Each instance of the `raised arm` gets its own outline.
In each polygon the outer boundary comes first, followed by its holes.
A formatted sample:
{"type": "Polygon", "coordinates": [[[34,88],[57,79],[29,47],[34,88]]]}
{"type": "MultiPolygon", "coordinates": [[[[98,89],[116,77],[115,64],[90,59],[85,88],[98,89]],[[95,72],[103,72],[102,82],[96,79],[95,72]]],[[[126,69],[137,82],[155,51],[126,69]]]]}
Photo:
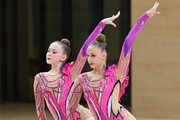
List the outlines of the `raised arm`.
{"type": "Polygon", "coordinates": [[[89,45],[89,44],[93,42],[96,38],[103,30],[106,24],[109,24],[114,26],[115,28],[116,26],[115,22],[114,24],[113,21],[119,17],[120,13],[119,11],[117,14],[112,16],[113,17],[109,17],[104,19],[98,24],[94,30],[86,40],[83,45],[82,48],[81,48],[76,60],[73,65],[72,70],[71,68],[72,74],[72,78],[74,81],[77,76],[78,75],[80,74],[84,65],[86,61],[86,52],[87,48],[89,45]]]}
{"type": "Polygon", "coordinates": [[[161,13],[156,11],[156,10],[159,5],[160,4],[156,2],[153,7],[142,15],[137,22],[130,31],[123,44],[121,52],[119,59],[119,61],[117,65],[117,70],[116,75],[121,82],[122,82],[126,79],[127,79],[128,70],[131,54],[132,49],[132,45],[135,39],[145,24],[148,19],[149,18],[150,18],[156,14],[160,14],[161,13]]]}
{"type": "Polygon", "coordinates": [[[76,109],[78,105],[82,95],[83,89],[82,91],[82,87],[79,80],[77,79],[76,79],[72,86],[68,96],[68,103],[67,110],[68,116],[68,120],[74,120],[72,119],[76,118],[76,109]]]}
{"type": "Polygon", "coordinates": [[[38,118],[38,120],[47,120],[46,113],[45,112],[45,108],[44,99],[42,94],[42,90],[38,80],[39,79],[37,75],[36,76],[34,80],[34,90],[35,100],[36,110],[38,118]]]}

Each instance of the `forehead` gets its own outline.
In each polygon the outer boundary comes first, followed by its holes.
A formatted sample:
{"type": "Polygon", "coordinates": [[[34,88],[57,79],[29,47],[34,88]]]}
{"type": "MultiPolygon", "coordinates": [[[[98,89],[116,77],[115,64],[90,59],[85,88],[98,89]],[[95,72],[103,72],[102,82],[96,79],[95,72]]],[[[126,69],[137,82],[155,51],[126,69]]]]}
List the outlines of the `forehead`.
{"type": "Polygon", "coordinates": [[[87,49],[87,53],[101,53],[102,52],[100,48],[96,46],[92,45],[89,45],[87,49]]]}
{"type": "Polygon", "coordinates": [[[62,48],[62,46],[56,42],[54,42],[50,44],[49,49],[54,49],[58,50],[62,48]]]}

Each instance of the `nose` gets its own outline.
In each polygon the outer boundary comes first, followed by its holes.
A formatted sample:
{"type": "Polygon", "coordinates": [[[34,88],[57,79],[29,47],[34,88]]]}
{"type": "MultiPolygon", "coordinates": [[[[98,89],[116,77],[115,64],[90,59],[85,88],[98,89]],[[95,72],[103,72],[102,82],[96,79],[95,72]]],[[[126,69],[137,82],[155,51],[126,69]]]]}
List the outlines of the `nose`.
{"type": "Polygon", "coordinates": [[[89,64],[92,60],[89,56],[88,59],[89,64]]]}
{"type": "Polygon", "coordinates": [[[47,56],[50,56],[52,54],[49,52],[47,52],[47,56]]]}

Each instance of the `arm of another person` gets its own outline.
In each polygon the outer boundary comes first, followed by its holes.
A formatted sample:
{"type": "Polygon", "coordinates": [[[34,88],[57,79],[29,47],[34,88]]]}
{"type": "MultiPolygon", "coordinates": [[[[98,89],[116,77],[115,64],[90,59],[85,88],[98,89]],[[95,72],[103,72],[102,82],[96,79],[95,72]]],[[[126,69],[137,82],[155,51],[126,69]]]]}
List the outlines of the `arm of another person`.
{"type": "Polygon", "coordinates": [[[123,44],[121,52],[119,59],[119,61],[117,65],[117,70],[116,75],[121,82],[121,83],[127,78],[129,67],[130,59],[131,57],[132,45],[135,39],[140,32],[143,27],[148,19],[149,18],[150,18],[156,14],[160,14],[161,13],[156,11],[156,10],[159,5],[160,4],[156,2],[153,7],[142,15],[137,22],[130,31],[123,44]]]}
{"type": "Polygon", "coordinates": [[[45,111],[45,107],[44,98],[42,94],[42,89],[39,83],[39,82],[38,78],[39,79],[38,75],[36,75],[34,81],[34,90],[35,100],[36,110],[38,118],[38,120],[47,120],[45,111]]]}
{"type": "Polygon", "coordinates": [[[79,79],[76,79],[72,86],[70,90],[70,92],[68,96],[68,106],[67,110],[68,116],[68,120],[74,120],[72,119],[77,118],[75,117],[76,109],[80,101],[82,94],[83,90],[81,85],[79,79]]]}
{"type": "Polygon", "coordinates": [[[86,52],[87,48],[89,45],[91,43],[96,40],[97,36],[102,32],[106,24],[109,24],[114,26],[115,28],[116,26],[115,22],[114,24],[113,21],[119,17],[120,13],[119,11],[116,15],[114,15],[111,17],[106,18],[100,21],[100,22],[96,27],[94,30],[86,40],[83,45],[77,57],[77,58],[74,63],[71,70],[72,76],[72,80],[75,80],[77,76],[81,73],[83,67],[86,61],[86,52]]]}

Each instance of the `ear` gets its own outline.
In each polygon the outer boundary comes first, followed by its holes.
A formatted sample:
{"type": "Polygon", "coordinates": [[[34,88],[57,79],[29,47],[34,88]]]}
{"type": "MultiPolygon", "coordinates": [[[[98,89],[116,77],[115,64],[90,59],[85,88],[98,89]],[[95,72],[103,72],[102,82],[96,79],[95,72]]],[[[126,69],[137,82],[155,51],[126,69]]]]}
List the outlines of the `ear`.
{"type": "Polygon", "coordinates": [[[59,60],[63,62],[67,59],[67,55],[62,55],[61,59],[59,60]]]}
{"type": "Polygon", "coordinates": [[[105,59],[106,61],[107,55],[107,53],[104,51],[102,55],[104,61],[105,59]]]}

